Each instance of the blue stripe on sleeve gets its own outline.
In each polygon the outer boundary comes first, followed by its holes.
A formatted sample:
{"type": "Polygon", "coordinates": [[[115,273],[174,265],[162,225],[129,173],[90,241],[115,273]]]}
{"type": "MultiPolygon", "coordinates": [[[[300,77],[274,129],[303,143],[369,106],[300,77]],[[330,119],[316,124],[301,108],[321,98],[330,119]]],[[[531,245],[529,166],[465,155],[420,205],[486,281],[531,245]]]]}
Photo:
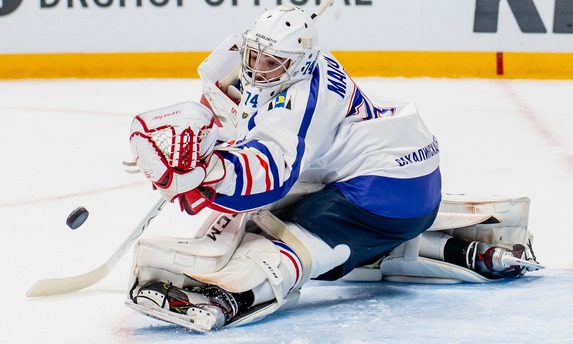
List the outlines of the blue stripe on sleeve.
{"type": "MultiPolygon", "coordinates": [[[[267,156],[272,164],[270,167],[275,180],[274,189],[268,192],[249,195],[241,195],[243,185],[242,178],[240,188],[238,179],[234,195],[230,196],[217,194],[215,203],[227,208],[242,211],[258,208],[276,201],[284,197],[299,178],[302,158],[305,150],[305,139],[310,125],[316,109],[320,85],[320,75],[319,68],[315,68],[311,82],[309,96],[307,100],[306,107],[298,134],[297,153],[290,177],[284,181],[283,185],[279,187],[278,172],[278,168],[267,148],[259,142],[255,141],[246,142],[243,146],[255,148],[267,156]]],[[[237,175],[242,177],[242,167],[239,160],[233,156],[233,160],[229,159],[235,166],[235,171],[241,173],[237,175]]],[[[226,159],[233,154],[223,154],[226,159]]]]}
{"type": "Polygon", "coordinates": [[[279,175],[277,166],[274,160],[272,155],[268,149],[268,147],[258,141],[249,141],[243,146],[253,148],[257,150],[267,157],[268,162],[270,171],[274,181],[273,185],[273,189],[279,188],[279,182],[278,177],[279,175]]]}
{"type": "Polygon", "coordinates": [[[234,193],[239,194],[242,192],[244,181],[243,167],[239,158],[235,155],[227,151],[218,151],[219,154],[226,160],[230,162],[234,165],[234,170],[237,176],[235,183],[235,189],[234,193]]]}
{"type": "Polygon", "coordinates": [[[252,130],[255,126],[255,117],[257,116],[258,112],[258,111],[254,113],[248,121],[248,122],[247,126],[248,130],[252,130]]]}
{"type": "Polygon", "coordinates": [[[303,119],[299,132],[299,137],[305,138],[313,116],[315,112],[317,103],[320,86],[320,73],[319,68],[315,68],[313,74],[311,82],[309,94],[303,119]]]}

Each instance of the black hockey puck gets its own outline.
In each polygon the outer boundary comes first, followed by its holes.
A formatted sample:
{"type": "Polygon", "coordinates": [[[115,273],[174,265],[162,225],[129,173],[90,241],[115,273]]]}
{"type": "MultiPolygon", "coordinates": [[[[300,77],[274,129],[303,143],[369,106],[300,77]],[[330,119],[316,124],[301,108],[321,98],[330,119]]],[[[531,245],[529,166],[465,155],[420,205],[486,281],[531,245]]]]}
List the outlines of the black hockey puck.
{"type": "Polygon", "coordinates": [[[88,218],[89,214],[88,210],[85,207],[81,206],[72,211],[69,215],[66,221],[66,223],[70,228],[74,230],[81,226],[86,220],[88,218]]]}

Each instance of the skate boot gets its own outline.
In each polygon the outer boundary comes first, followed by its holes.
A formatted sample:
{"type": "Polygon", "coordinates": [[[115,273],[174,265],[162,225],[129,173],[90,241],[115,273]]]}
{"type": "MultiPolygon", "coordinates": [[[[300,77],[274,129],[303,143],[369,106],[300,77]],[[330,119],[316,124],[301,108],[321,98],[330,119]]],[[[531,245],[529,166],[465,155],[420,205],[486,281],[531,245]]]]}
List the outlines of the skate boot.
{"type": "Polygon", "coordinates": [[[466,254],[466,261],[467,267],[483,275],[506,278],[516,278],[522,275],[527,271],[532,271],[545,268],[537,262],[530,248],[528,248],[520,244],[515,244],[511,249],[506,247],[475,241],[469,244],[466,254]]]}
{"type": "Polygon", "coordinates": [[[154,309],[161,308],[188,317],[188,321],[199,327],[205,331],[209,331],[219,329],[237,314],[238,310],[237,303],[232,295],[216,286],[211,285],[203,287],[180,288],[164,282],[152,282],[140,288],[137,294],[133,299],[133,302],[143,307],[154,309]]]}

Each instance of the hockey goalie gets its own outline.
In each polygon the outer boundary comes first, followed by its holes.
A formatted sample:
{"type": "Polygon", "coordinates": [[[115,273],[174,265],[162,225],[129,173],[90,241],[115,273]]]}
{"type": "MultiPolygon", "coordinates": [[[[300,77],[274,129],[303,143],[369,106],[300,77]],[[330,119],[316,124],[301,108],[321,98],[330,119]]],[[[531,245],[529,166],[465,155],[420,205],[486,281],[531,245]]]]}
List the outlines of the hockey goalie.
{"type": "Polygon", "coordinates": [[[519,277],[526,272],[540,269],[532,250],[532,238],[527,226],[530,201],[526,198],[477,198],[442,194],[438,142],[412,103],[368,98],[329,51],[319,48],[314,21],[330,1],[326,1],[312,15],[295,6],[285,5],[264,12],[242,36],[230,36],[199,67],[204,92],[201,102],[186,102],[136,115],[131,126],[130,145],[138,168],[164,198],[192,216],[203,210],[211,212],[206,222],[186,238],[154,237],[140,239],[135,249],[127,305],[141,313],[202,332],[249,323],[297,302],[301,288],[309,279],[383,280],[428,283],[488,282],[519,277]]]}

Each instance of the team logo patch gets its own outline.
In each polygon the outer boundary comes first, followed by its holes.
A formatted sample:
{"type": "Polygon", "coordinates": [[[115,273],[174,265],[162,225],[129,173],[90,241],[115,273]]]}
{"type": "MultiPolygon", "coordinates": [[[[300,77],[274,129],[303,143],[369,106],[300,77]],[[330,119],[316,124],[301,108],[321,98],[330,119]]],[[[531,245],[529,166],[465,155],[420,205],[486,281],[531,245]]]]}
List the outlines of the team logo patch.
{"type": "Polygon", "coordinates": [[[293,92],[288,92],[288,90],[285,90],[274,98],[269,104],[268,109],[269,111],[276,108],[284,108],[290,110],[292,109],[292,103],[294,99],[294,95],[293,92]]]}

